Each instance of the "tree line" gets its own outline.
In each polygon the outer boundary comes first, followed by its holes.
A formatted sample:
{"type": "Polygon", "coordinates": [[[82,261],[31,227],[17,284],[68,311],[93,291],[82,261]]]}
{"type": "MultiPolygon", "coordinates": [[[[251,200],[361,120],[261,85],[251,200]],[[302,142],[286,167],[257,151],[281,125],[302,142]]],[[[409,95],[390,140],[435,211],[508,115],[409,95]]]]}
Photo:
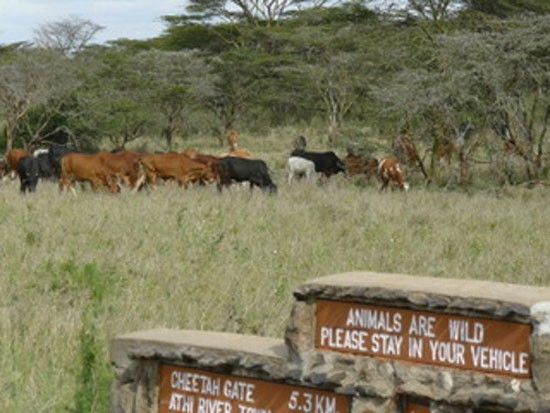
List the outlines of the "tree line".
{"type": "Polygon", "coordinates": [[[454,166],[453,182],[468,186],[472,179],[472,165],[485,164],[498,172],[498,180],[513,184],[545,180],[548,176],[547,131],[550,118],[550,5],[545,0],[410,0],[402,7],[383,7],[372,1],[286,0],[191,0],[182,15],[162,16],[167,25],[163,35],[147,40],[118,39],[102,45],[92,43],[94,35],[103,28],[86,19],[74,18],[47,24],[37,29],[35,42],[0,45],[0,145],[6,151],[13,147],[32,147],[51,142],[72,144],[80,148],[96,149],[104,140],[121,147],[143,136],[170,151],[175,139],[195,135],[223,136],[228,129],[237,128],[256,135],[282,125],[314,125],[323,131],[328,146],[344,147],[352,142],[362,151],[371,151],[372,141],[364,132],[366,128],[389,142],[398,136],[407,136],[422,155],[427,177],[437,182],[444,164],[454,166]]]}

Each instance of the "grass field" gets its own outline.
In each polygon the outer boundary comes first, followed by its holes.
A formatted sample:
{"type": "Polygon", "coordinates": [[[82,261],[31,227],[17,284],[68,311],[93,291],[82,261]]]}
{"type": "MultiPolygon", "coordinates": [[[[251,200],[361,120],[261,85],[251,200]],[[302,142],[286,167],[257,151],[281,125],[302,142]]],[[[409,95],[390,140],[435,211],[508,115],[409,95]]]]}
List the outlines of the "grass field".
{"type": "MultiPolygon", "coordinates": [[[[220,195],[214,187],[192,188],[186,191],[173,187],[160,187],[154,193],[123,193],[118,196],[79,190],[77,196],[59,194],[54,183],[40,183],[36,195],[20,196],[17,181],[0,184],[0,412],[106,412],[111,372],[108,362],[108,340],[117,334],[158,327],[230,331],[282,337],[293,299],[292,290],[306,279],[340,272],[363,270],[445,277],[481,279],[532,285],[550,286],[550,189],[543,187],[533,189],[513,188],[469,194],[414,188],[408,193],[380,193],[377,186],[356,185],[340,175],[323,187],[304,183],[287,186],[281,172],[276,176],[280,192],[273,196],[237,187],[220,195]]],[[[280,171],[282,162],[271,158],[270,165],[280,171]]]]}

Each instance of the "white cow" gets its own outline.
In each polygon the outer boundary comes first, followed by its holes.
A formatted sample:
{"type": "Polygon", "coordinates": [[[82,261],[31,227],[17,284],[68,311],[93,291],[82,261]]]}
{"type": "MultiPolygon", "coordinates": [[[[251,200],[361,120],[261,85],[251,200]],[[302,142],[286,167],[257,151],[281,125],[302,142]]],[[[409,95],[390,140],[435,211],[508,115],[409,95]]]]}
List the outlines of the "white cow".
{"type": "Polygon", "coordinates": [[[304,158],[296,156],[293,156],[288,159],[286,166],[286,170],[288,175],[288,183],[290,184],[294,178],[305,177],[307,181],[309,181],[316,178],[315,165],[313,162],[304,158]]]}

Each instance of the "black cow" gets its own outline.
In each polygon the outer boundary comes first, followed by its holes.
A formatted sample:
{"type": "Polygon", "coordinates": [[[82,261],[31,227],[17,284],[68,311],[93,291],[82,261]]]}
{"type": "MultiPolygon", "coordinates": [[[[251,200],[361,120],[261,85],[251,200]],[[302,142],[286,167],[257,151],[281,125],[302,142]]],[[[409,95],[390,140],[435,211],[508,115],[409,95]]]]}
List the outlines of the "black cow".
{"type": "Polygon", "coordinates": [[[221,192],[223,186],[229,186],[233,181],[238,182],[244,182],[249,181],[251,190],[255,185],[264,190],[276,193],[277,187],[273,182],[269,174],[268,168],[264,160],[234,157],[225,157],[218,160],[216,167],[217,183],[217,189],[221,192]]]}
{"type": "Polygon", "coordinates": [[[61,160],[64,155],[71,152],[75,152],[75,150],[65,146],[61,145],[52,145],[48,150],[48,156],[49,164],[52,169],[54,177],[59,178],[61,174],[61,160]]]}
{"type": "Polygon", "coordinates": [[[49,152],[44,153],[39,153],[36,157],[39,167],[39,175],[41,179],[50,179],[59,178],[55,171],[55,165],[52,164],[50,157],[49,152]]]}
{"type": "Polygon", "coordinates": [[[293,150],[290,156],[296,156],[304,158],[311,161],[315,164],[315,169],[317,173],[321,173],[327,177],[327,178],[340,172],[346,173],[346,168],[344,163],[333,151],[325,152],[313,152],[301,150],[293,150]]]}
{"type": "Polygon", "coordinates": [[[35,192],[36,188],[40,175],[40,171],[38,159],[34,157],[30,156],[22,157],[19,163],[17,169],[18,174],[20,178],[20,189],[21,193],[25,194],[27,192],[35,192]]]}

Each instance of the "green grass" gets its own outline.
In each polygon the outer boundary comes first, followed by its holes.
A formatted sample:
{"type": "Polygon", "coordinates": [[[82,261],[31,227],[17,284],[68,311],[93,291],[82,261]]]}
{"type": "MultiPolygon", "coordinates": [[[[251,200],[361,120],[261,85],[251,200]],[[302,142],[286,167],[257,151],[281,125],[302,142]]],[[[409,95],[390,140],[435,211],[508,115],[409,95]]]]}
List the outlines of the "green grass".
{"type": "Polygon", "coordinates": [[[0,184],[0,412],[82,412],[87,410],[106,412],[110,376],[107,351],[109,339],[118,334],[158,327],[230,331],[282,337],[291,308],[293,288],[311,278],[345,271],[366,270],[444,277],[481,279],[544,286],[550,285],[550,221],[548,188],[515,188],[469,194],[414,188],[408,193],[380,193],[377,185],[357,185],[338,175],[324,186],[301,184],[287,186],[281,169],[287,153],[270,154],[267,142],[265,152],[259,151],[277,173],[279,193],[273,196],[237,187],[220,195],[214,187],[192,188],[186,191],[173,187],[160,187],[154,193],[123,193],[118,196],[79,190],[77,196],[59,194],[54,183],[40,183],[36,195],[20,196],[17,182],[0,184]]]}

